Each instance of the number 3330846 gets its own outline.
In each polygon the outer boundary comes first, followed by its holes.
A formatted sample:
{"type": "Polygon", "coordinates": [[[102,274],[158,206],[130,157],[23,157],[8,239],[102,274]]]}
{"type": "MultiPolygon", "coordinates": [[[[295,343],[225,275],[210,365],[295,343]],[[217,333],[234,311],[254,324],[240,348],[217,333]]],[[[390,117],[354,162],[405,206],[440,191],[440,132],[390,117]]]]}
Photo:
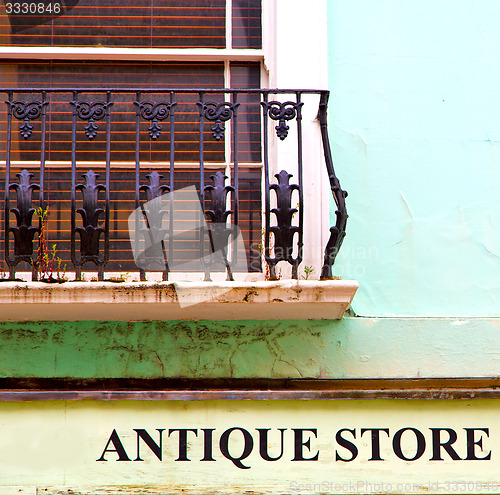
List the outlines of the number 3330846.
{"type": "Polygon", "coordinates": [[[33,15],[42,14],[57,14],[61,13],[61,3],[48,3],[46,4],[41,2],[35,3],[37,2],[16,2],[14,3],[6,3],[5,6],[7,14],[29,14],[33,15]]]}

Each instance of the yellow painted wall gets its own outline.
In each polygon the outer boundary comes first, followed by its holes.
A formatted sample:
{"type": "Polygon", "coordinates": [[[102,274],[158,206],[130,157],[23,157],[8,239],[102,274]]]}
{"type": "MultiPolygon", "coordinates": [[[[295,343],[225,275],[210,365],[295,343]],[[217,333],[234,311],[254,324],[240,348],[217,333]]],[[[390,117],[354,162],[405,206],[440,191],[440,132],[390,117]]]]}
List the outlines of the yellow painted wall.
{"type": "MultiPolygon", "coordinates": [[[[106,489],[117,492],[118,488],[141,492],[149,487],[157,493],[173,493],[184,489],[198,493],[240,493],[251,491],[266,493],[368,493],[377,483],[386,492],[440,491],[485,492],[488,486],[490,494],[500,478],[500,400],[453,401],[354,400],[350,401],[302,401],[92,402],[41,402],[0,404],[0,486],[20,485],[43,494],[72,489],[80,493],[92,493],[106,489]],[[222,453],[220,438],[225,431],[234,427],[246,429],[253,442],[252,449],[239,466],[222,453]],[[396,432],[404,428],[416,428],[425,439],[425,450],[417,461],[404,461],[394,453],[393,443],[396,432]],[[457,433],[457,440],[452,446],[460,460],[453,460],[443,448],[439,454],[444,460],[433,460],[431,428],[449,428],[457,433]],[[259,453],[259,436],[257,428],[270,428],[268,450],[270,456],[278,457],[280,453],[280,428],[285,429],[282,459],[266,462],[259,453]],[[137,461],[137,435],[134,429],[145,429],[155,442],[159,444],[159,429],[164,429],[160,460],[140,439],[140,456],[144,461],[137,461]],[[389,428],[389,435],[380,432],[380,461],[372,460],[371,431],[360,437],[362,428],[389,428]],[[345,431],[341,434],[356,446],[359,455],[351,462],[336,460],[337,455],[347,460],[353,455],[336,440],[337,432],[344,428],[355,430],[357,438],[345,431]],[[179,434],[169,429],[197,429],[197,435],[188,432],[187,461],[176,461],[179,455],[179,434]],[[202,428],[213,429],[213,461],[200,461],[205,456],[202,428]],[[467,460],[466,432],[463,428],[489,429],[474,432],[473,456],[480,458],[491,456],[490,460],[467,460]],[[318,456],[318,460],[296,460],[294,429],[317,429],[317,432],[302,432],[301,454],[305,459],[318,456]],[[106,445],[114,429],[130,461],[119,461],[113,444],[106,445]],[[104,454],[105,461],[97,461],[104,454]]],[[[229,457],[240,458],[245,447],[241,429],[228,434],[229,457]]],[[[416,453],[416,435],[408,429],[401,436],[402,454],[410,459],[416,453]]],[[[449,432],[441,431],[441,443],[448,440],[449,432]]]]}

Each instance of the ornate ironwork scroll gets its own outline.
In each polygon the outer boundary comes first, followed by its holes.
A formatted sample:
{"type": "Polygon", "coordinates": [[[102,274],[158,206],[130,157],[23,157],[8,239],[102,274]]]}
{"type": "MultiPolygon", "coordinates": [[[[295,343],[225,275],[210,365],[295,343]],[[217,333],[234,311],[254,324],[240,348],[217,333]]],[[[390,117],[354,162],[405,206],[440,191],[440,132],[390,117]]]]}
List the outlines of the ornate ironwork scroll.
{"type": "Polygon", "coordinates": [[[214,124],[211,128],[213,137],[219,141],[224,137],[225,131],[225,126],[224,122],[229,121],[237,111],[238,103],[233,104],[229,102],[218,103],[216,102],[209,102],[203,103],[199,102],[198,105],[200,109],[200,116],[203,115],[206,120],[214,122],[214,124]]]}
{"type": "Polygon", "coordinates": [[[265,257],[270,269],[270,280],[276,280],[276,266],[279,261],[288,261],[292,266],[292,278],[298,279],[298,266],[302,259],[302,237],[300,227],[292,224],[294,215],[299,212],[298,208],[292,207],[292,194],[295,190],[300,192],[300,186],[295,184],[290,184],[290,179],[292,175],[282,169],[278,174],[274,175],[279,183],[270,185],[270,190],[275,191],[277,207],[270,210],[275,216],[277,224],[273,226],[268,226],[266,230],[266,244],[265,257]],[[294,238],[297,233],[297,242],[296,244],[298,251],[297,257],[293,257],[294,245],[294,238]],[[271,256],[271,234],[275,235],[273,245],[274,257],[271,256]]]}
{"type": "Polygon", "coordinates": [[[137,101],[133,103],[138,106],[137,110],[142,118],[150,122],[148,130],[151,139],[156,140],[158,139],[161,133],[162,127],[159,122],[163,121],[170,117],[171,111],[176,104],[175,102],[171,103],[161,102],[156,103],[152,102],[141,102],[137,101]]]}
{"type": "MultiPolygon", "coordinates": [[[[237,252],[235,238],[233,240],[232,258],[229,261],[227,249],[229,237],[235,233],[235,228],[227,226],[228,217],[233,214],[233,210],[227,209],[228,195],[235,192],[235,187],[225,184],[227,176],[221,172],[217,172],[209,177],[212,179],[213,184],[205,186],[205,191],[210,191],[211,209],[204,212],[210,220],[208,235],[212,253],[220,252],[227,274],[227,280],[233,281],[232,268],[236,261],[237,252]]],[[[205,262],[205,280],[210,280],[210,266],[205,262]]]]}
{"type": "Polygon", "coordinates": [[[96,102],[92,103],[86,102],[71,101],[70,104],[76,108],[78,118],[88,121],[84,128],[86,136],[91,140],[94,139],[97,134],[99,127],[95,122],[103,119],[107,114],[108,107],[112,106],[114,102],[96,102]]]}
{"type": "Polygon", "coordinates": [[[342,189],[334,170],[327,128],[327,110],[329,91],[321,92],[318,116],[321,128],[321,132],[326,166],[332,192],[337,208],[335,212],[336,216],[336,224],[330,228],[330,237],[325,248],[324,258],[324,262],[321,273],[321,279],[327,280],[332,278],[332,266],[339,251],[346,233],[346,225],[348,217],[345,201],[348,193],[342,189]]]}
{"type": "Polygon", "coordinates": [[[298,103],[290,101],[283,102],[275,101],[269,102],[261,102],[261,104],[264,108],[267,115],[274,121],[278,121],[278,125],[275,128],[277,136],[283,141],[288,135],[289,127],[286,122],[294,119],[298,116],[300,116],[300,110],[303,104],[302,102],[298,103]]]}
{"type": "Polygon", "coordinates": [[[23,120],[23,124],[19,128],[21,136],[26,140],[31,136],[33,130],[33,126],[30,121],[37,119],[41,116],[44,109],[50,102],[32,101],[29,102],[25,101],[17,100],[15,101],[5,101],[10,107],[14,117],[19,120],[23,120]]]}

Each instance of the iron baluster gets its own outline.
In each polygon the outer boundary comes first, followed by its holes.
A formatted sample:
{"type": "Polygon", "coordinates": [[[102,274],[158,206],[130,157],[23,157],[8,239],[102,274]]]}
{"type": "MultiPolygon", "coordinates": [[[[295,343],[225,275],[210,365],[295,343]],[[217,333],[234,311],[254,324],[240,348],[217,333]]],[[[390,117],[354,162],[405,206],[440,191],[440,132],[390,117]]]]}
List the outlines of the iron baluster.
{"type": "Polygon", "coordinates": [[[137,209],[140,204],[139,192],[140,184],[140,124],[141,114],[140,103],[141,93],[139,90],[136,94],[136,111],[135,134],[135,208],[137,209]]]}
{"type": "MultiPolygon", "coordinates": [[[[161,101],[156,103],[151,101],[140,102],[140,92],[137,92],[137,100],[133,103],[137,106],[136,139],[136,208],[140,206],[139,190],[148,190],[149,201],[173,189],[166,186],[159,186],[159,179],[164,177],[155,172],[147,176],[150,181],[150,186],[139,186],[140,180],[139,145],[139,133],[140,117],[150,122],[148,129],[151,140],[157,140],[161,133],[162,127],[159,122],[171,119],[171,134],[172,128],[173,108],[177,103],[173,101],[173,94],[171,93],[170,103],[161,101]],[[161,193],[157,194],[155,193],[161,189],[161,193]],[[153,195],[152,191],[156,191],[153,195]]],[[[168,280],[168,262],[165,256],[165,269],[163,269],[163,281],[168,280]]],[[[145,270],[141,268],[140,273],[141,280],[146,280],[145,270]]],[[[170,237],[169,249],[172,253],[172,237],[170,237]]],[[[146,224],[149,226],[151,219],[146,217],[146,224]]],[[[173,173],[171,173],[170,179],[173,187],[173,173]]],[[[172,154],[171,157],[171,170],[173,159],[172,154]]],[[[170,222],[172,222],[173,215],[171,213],[170,222]]],[[[142,232],[146,237],[148,233],[142,232]]],[[[171,202],[174,199],[170,198],[171,202]]]]}
{"type": "Polygon", "coordinates": [[[270,233],[270,189],[269,166],[268,132],[268,120],[267,116],[268,108],[268,93],[264,91],[263,100],[261,103],[263,111],[263,148],[264,170],[265,205],[265,216],[264,239],[264,257],[269,268],[269,278],[272,280],[276,280],[275,265],[271,263],[267,260],[271,260],[270,233]]]}
{"type": "Polygon", "coordinates": [[[110,179],[111,157],[111,113],[110,108],[113,104],[111,101],[111,93],[109,90],[106,94],[106,161],[105,210],[104,242],[104,253],[102,261],[99,265],[99,269],[98,280],[104,280],[104,268],[109,260],[110,238],[109,232],[110,228],[110,179]]]}
{"type": "MultiPolygon", "coordinates": [[[[199,221],[200,227],[198,230],[199,234],[200,252],[200,258],[204,271],[204,281],[211,281],[209,266],[205,259],[205,231],[206,233],[205,224],[205,197],[204,192],[205,192],[204,169],[204,133],[203,135],[204,127],[204,92],[199,92],[199,98],[200,100],[197,104],[199,108],[199,150],[200,172],[200,200],[202,216],[199,221]]],[[[208,229],[208,233],[210,237],[210,232],[208,229]]]]}
{"type": "Polygon", "coordinates": [[[297,152],[298,174],[298,193],[299,197],[298,210],[298,236],[297,247],[298,249],[296,258],[293,260],[292,271],[292,279],[298,279],[298,267],[302,261],[303,257],[303,220],[304,214],[303,210],[304,206],[303,201],[303,167],[302,116],[301,112],[303,104],[301,101],[301,92],[296,92],[297,130],[297,152]]]}
{"type": "MultiPolygon", "coordinates": [[[[236,249],[237,203],[237,179],[235,183],[235,187],[225,186],[225,181],[228,177],[219,172],[211,177],[213,181],[213,185],[209,185],[203,188],[204,191],[211,191],[213,200],[212,205],[212,210],[206,212],[211,220],[211,224],[207,226],[210,244],[212,252],[220,251],[223,257],[223,262],[226,268],[227,276],[227,280],[233,280],[233,276],[231,267],[236,261],[236,249]],[[230,231],[233,233],[232,254],[232,260],[229,262],[226,248],[229,238],[226,225],[228,215],[232,215],[231,220],[235,227],[230,231]],[[234,196],[235,210],[227,209],[227,200],[229,192],[234,196]],[[213,218],[225,219],[223,221],[224,225],[214,225],[220,221],[213,218]],[[220,244],[224,240],[225,244],[220,244]],[[223,203],[220,201],[223,197],[223,203]]],[[[204,103],[199,102],[200,112],[207,121],[215,123],[211,127],[213,137],[218,141],[224,137],[225,133],[225,123],[232,119],[234,124],[237,125],[237,109],[239,105],[235,100],[233,95],[233,102],[225,102],[219,103],[212,101],[204,103]]],[[[236,140],[234,132],[233,133],[233,147],[236,140]]],[[[210,262],[204,261],[205,267],[210,262]]],[[[204,278],[209,281],[209,276],[204,278]]],[[[237,151],[235,150],[235,158],[237,151]]]]}
{"type": "MultiPolygon", "coordinates": [[[[233,280],[231,266],[235,261],[235,250],[236,242],[233,242],[232,263],[229,262],[226,247],[229,237],[226,231],[227,217],[234,212],[226,209],[227,205],[227,196],[230,191],[235,192],[234,188],[230,187],[226,189],[224,184],[227,177],[220,173],[211,176],[214,185],[203,186],[202,191],[211,191],[212,195],[212,210],[207,211],[208,218],[213,221],[208,226],[208,234],[212,253],[221,252],[226,270],[228,280],[233,280]],[[218,218],[222,219],[224,216],[224,226],[213,219],[218,218]],[[220,200],[223,198],[223,206],[220,200]]],[[[202,101],[198,103],[200,110],[200,117],[215,123],[211,128],[213,137],[217,140],[221,140],[224,136],[225,132],[225,122],[235,118],[239,104],[235,102],[225,102],[219,103],[211,101],[205,103],[202,101]]],[[[210,280],[209,269],[210,262],[202,258],[205,269],[205,280],[210,280]]]]}
{"type": "MultiPolygon", "coordinates": [[[[140,103],[141,93],[139,90],[136,94],[136,111],[135,134],[135,211],[140,207],[140,124],[141,114],[140,103]]],[[[136,243],[139,238],[139,219],[135,218],[135,235],[136,243]]],[[[141,267],[139,267],[140,279],[142,281],[146,281],[145,270],[141,267]]]]}
{"type": "MultiPolygon", "coordinates": [[[[41,130],[41,146],[40,169],[40,184],[39,197],[40,207],[44,213],[46,209],[45,204],[45,164],[46,142],[46,107],[47,109],[46,100],[47,95],[45,90],[42,94],[41,130]]],[[[38,280],[38,267],[41,266],[42,261],[41,256],[43,255],[39,240],[39,252],[38,263],[33,265],[33,278],[38,280]]],[[[39,218],[39,233],[43,232],[42,231],[44,219],[41,215],[39,218]]]]}
{"type": "MultiPolygon", "coordinates": [[[[298,155],[299,185],[288,183],[293,175],[283,170],[276,174],[277,184],[266,185],[266,223],[265,242],[266,246],[265,255],[266,261],[269,267],[271,280],[276,280],[276,265],[281,261],[287,261],[292,267],[292,278],[298,279],[298,267],[302,259],[302,151],[301,108],[304,104],[299,100],[301,96],[297,95],[297,102],[287,101],[282,103],[278,101],[267,102],[267,98],[261,103],[264,114],[264,120],[265,162],[267,162],[266,155],[267,137],[267,117],[280,123],[275,127],[277,136],[283,141],[288,135],[289,127],[286,122],[296,118],[298,123],[298,155]],[[275,193],[277,206],[271,210],[275,217],[277,225],[270,226],[270,192],[272,189],[275,193]],[[298,190],[299,198],[298,208],[292,208],[292,193],[298,190]],[[297,236],[297,256],[293,257],[295,233],[297,236]],[[293,225],[293,216],[299,213],[299,226],[293,225]],[[273,234],[274,242],[274,257],[271,256],[271,234],[273,234]]],[[[268,180],[269,169],[267,167],[266,174],[268,180]]]]}
{"type": "Polygon", "coordinates": [[[41,139],[40,176],[40,207],[45,210],[45,193],[44,189],[45,179],[45,164],[46,142],[46,110],[48,103],[46,100],[47,95],[45,90],[42,93],[42,100],[41,123],[41,139]]]}
{"type": "MultiPolygon", "coordinates": [[[[232,213],[231,223],[233,228],[232,241],[232,266],[237,262],[238,253],[237,248],[238,246],[237,237],[239,233],[238,227],[239,223],[239,181],[238,166],[239,162],[238,157],[238,111],[237,111],[239,104],[237,101],[237,93],[233,92],[232,94],[233,102],[233,120],[232,118],[233,127],[232,131],[233,137],[233,141],[232,146],[233,150],[234,174],[233,184],[234,184],[232,195],[234,199],[233,214],[232,213]]],[[[228,274],[228,279],[232,280],[232,276],[230,279],[228,274]]]]}
{"type": "Polygon", "coordinates": [[[44,208],[43,192],[45,156],[46,107],[50,103],[46,102],[46,93],[42,91],[42,101],[32,101],[12,100],[13,92],[8,92],[8,99],[5,103],[8,105],[6,173],[5,246],[5,258],[9,268],[10,278],[15,278],[15,266],[21,261],[26,261],[32,265],[32,278],[37,279],[36,263],[33,259],[33,245],[35,233],[40,232],[41,224],[37,228],[32,225],[35,210],[32,206],[33,200],[33,192],[38,189],[40,206],[44,208]],[[12,116],[18,120],[22,120],[23,124],[19,128],[20,135],[26,140],[32,135],[33,128],[32,121],[41,117],[42,126],[41,133],[41,153],[40,184],[31,184],[31,178],[35,176],[26,169],[15,175],[19,178],[17,183],[10,183],[10,160],[12,136],[12,116]],[[16,208],[10,209],[10,190],[16,190],[16,208]],[[11,258],[9,241],[10,233],[14,235],[14,254],[11,258]],[[11,211],[16,217],[16,225],[11,227],[9,219],[11,211]]]}
{"type": "Polygon", "coordinates": [[[111,114],[110,109],[112,105],[110,91],[106,91],[106,102],[97,102],[91,103],[77,100],[78,92],[73,92],[74,100],[69,103],[73,106],[72,153],[72,184],[74,189],[72,200],[72,260],[75,266],[77,280],[81,280],[81,268],[84,263],[89,262],[96,263],[98,270],[98,280],[104,280],[104,267],[109,259],[109,230],[110,208],[110,170],[111,114]],[[95,137],[99,126],[94,122],[105,118],[106,126],[106,154],[105,185],[97,184],[98,175],[91,170],[81,176],[85,179],[85,184],[76,184],[76,129],[77,117],[88,122],[85,126],[85,135],[91,140],[95,137]],[[76,219],[73,214],[76,207],[76,191],[82,191],[83,207],[75,211],[81,215],[83,227],[76,227],[76,219]],[[80,234],[80,248],[81,256],[77,260],[75,250],[75,233],[80,234]],[[105,209],[100,208],[98,198],[100,190],[105,192],[105,209]],[[104,234],[104,251],[101,257],[99,244],[101,234],[104,234]],[[99,226],[99,215],[104,212],[104,227],[99,226]]]}
{"type": "Polygon", "coordinates": [[[76,138],[77,116],[77,110],[76,103],[78,95],[78,91],[73,91],[73,102],[69,102],[73,105],[72,118],[72,135],[71,158],[71,260],[75,268],[75,277],[77,281],[81,280],[81,262],[77,259],[76,252],[76,138]]]}
{"type": "MultiPolygon", "coordinates": [[[[174,106],[177,103],[174,102],[175,94],[172,90],[170,93],[170,158],[169,181],[170,192],[173,193],[174,189],[175,154],[175,111],[174,106]]],[[[170,204],[169,225],[169,253],[168,258],[173,264],[174,258],[174,244],[173,240],[174,232],[174,198],[173,194],[170,194],[169,199],[170,204]]],[[[164,279],[168,279],[168,273],[164,273],[164,279]]]]}
{"type": "Polygon", "coordinates": [[[332,278],[332,266],[339,251],[346,233],[346,225],[348,216],[345,201],[348,193],[342,189],[334,170],[327,127],[327,108],[329,96],[329,91],[321,92],[318,117],[320,123],[325,162],[330,183],[330,187],[337,207],[336,213],[336,224],[330,228],[330,237],[325,248],[324,258],[324,262],[321,273],[321,279],[327,280],[332,278]]]}
{"type": "Polygon", "coordinates": [[[9,267],[9,278],[15,278],[15,267],[9,263],[10,251],[9,239],[10,235],[9,219],[10,203],[10,167],[11,163],[10,159],[11,149],[11,140],[12,110],[12,106],[8,103],[12,101],[13,95],[12,91],[8,91],[7,110],[7,133],[6,140],[7,138],[6,147],[6,171],[4,193],[5,200],[4,201],[4,257],[9,267]]]}

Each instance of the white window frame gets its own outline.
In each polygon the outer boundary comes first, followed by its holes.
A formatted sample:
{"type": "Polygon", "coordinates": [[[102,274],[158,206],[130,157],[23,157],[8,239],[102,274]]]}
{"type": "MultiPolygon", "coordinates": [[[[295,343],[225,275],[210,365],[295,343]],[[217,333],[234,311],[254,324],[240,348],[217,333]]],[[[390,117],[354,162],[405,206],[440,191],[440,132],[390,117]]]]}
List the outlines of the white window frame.
{"type": "MultiPolygon", "coordinates": [[[[315,0],[305,5],[303,0],[262,0],[262,49],[233,49],[231,45],[232,39],[231,18],[232,0],[226,0],[226,45],[225,49],[207,48],[202,49],[194,48],[173,49],[167,48],[40,47],[14,47],[0,46],[0,63],[10,59],[123,61],[130,60],[173,62],[225,62],[225,85],[230,88],[230,77],[229,70],[231,62],[259,62],[261,66],[261,88],[318,89],[327,89],[327,0],[315,0]]],[[[323,251],[329,236],[329,203],[330,193],[323,157],[323,149],[318,125],[316,130],[304,137],[304,202],[305,209],[304,226],[304,258],[299,270],[301,274],[305,265],[315,268],[312,277],[318,279],[323,261],[323,251]]],[[[292,143],[278,143],[276,137],[270,139],[270,161],[272,165],[271,176],[283,168],[289,169],[287,146],[291,149],[292,143]]],[[[226,133],[226,147],[225,166],[230,167],[230,133],[226,133]]],[[[287,265],[281,262],[283,278],[289,278],[291,273],[287,265]]],[[[316,117],[314,113],[304,113],[304,118],[313,121],[316,117]]],[[[253,274],[255,279],[262,279],[264,274],[253,274]]],[[[47,166],[57,166],[56,162],[47,162],[47,166]]],[[[248,165],[262,168],[262,163],[248,165]]]]}

